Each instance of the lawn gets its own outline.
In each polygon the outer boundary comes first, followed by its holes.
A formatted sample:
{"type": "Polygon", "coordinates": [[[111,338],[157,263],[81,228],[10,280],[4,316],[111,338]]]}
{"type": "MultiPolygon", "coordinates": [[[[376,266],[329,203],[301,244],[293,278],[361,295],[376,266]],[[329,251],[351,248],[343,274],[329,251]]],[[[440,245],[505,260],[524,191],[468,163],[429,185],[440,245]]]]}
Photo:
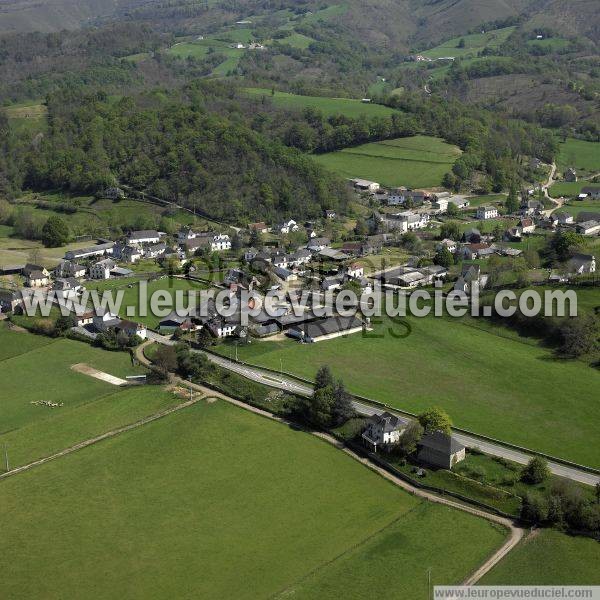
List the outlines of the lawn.
{"type": "Polygon", "coordinates": [[[372,143],[316,156],[315,160],[327,168],[347,178],[362,178],[375,181],[387,186],[394,187],[402,185],[413,188],[439,186],[445,174],[451,170],[453,164],[460,154],[460,150],[438,138],[423,136],[416,136],[380,142],[372,143]]]}
{"type": "Polygon", "coordinates": [[[486,48],[494,48],[503,44],[515,29],[515,27],[508,27],[483,33],[472,34],[459,37],[453,38],[429,50],[419,53],[433,60],[444,57],[455,57],[476,56],[478,52],[482,51],[486,48]],[[461,40],[464,40],[464,47],[459,47],[461,40]]]}
{"type": "Polygon", "coordinates": [[[6,343],[14,344],[22,353],[13,352],[13,356],[0,361],[0,388],[2,392],[2,410],[1,433],[9,432],[34,422],[47,419],[51,412],[67,412],[73,408],[117,391],[117,387],[72,370],[71,365],[79,363],[85,363],[98,369],[119,377],[144,373],[144,368],[132,366],[129,354],[121,352],[110,352],[92,347],[85,343],[66,339],[58,339],[48,343],[31,342],[29,333],[16,333],[0,330],[0,341],[2,346],[6,343]],[[45,400],[64,404],[55,410],[45,406],[31,405],[31,401],[45,400]]]}
{"type": "MultiPolygon", "coordinates": [[[[446,409],[459,427],[594,467],[600,467],[598,420],[600,416],[600,407],[591,393],[600,385],[600,374],[580,361],[556,360],[550,351],[472,327],[456,319],[430,317],[422,319],[410,317],[405,320],[411,328],[408,337],[393,337],[407,333],[407,328],[386,318],[366,336],[358,335],[322,342],[315,346],[291,342],[255,342],[250,346],[239,346],[240,358],[278,370],[290,371],[312,379],[320,365],[328,363],[337,377],[342,377],[351,391],[415,413],[433,405],[440,405],[446,409]]],[[[220,347],[226,356],[231,348],[225,345],[220,347]]]]}
{"type": "Polygon", "coordinates": [[[246,88],[246,93],[255,96],[263,96],[271,99],[274,105],[280,108],[292,110],[302,110],[308,107],[319,109],[327,117],[342,114],[351,118],[357,118],[363,115],[370,117],[377,116],[387,116],[397,112],[393,109],[382,105],[365,103],[358,99],[320,97],[314,96],[305,96],[276,91],[273,95],[271,90],[259,88],[246,88]]]}
{"type": "Polygon", "coordinates": [[[162,318],[152,314],[150,309],[152,296],[160,292],[168,292],[173,298],[173,303],[164,302],[170,311],[175,309],[175,293],[181,292],[184,308],[188,306],[189,293],[198,293],[208,286],[199,283],[176,278],[165,277],[147,282],[147,302],[141,307],[140,284],[139,278],[128,278],[121,280],[109,280],[105,282],[87,284],[89,290],[95,289],[101,292],[108,290],[115,292],[113,297],[116,301],[116,293],[121,290],[123,299],[120,312],[120,316],[138,321],[145,324],[151,328],[157,328],[162,318]],[[141,315],[143,311],[147,315],[141,315]]]}
{"type": "Polygon", "coordinates": [[[0,596],[14,598],[138,598],[267,598],[297,587],[305,597],[329,597],[335,585],[342,594],[355,593],[338,572],[350,572],[354,582],[366,590],[378,585],[384,573],[390,589],[401,588],[410,598],[426,594],[425,568],[431,567],[434,582],[459,583],[502,543],[505,532],[476,517],[427,504],[403,492],[336,449],[311,436],[220,402],[203,403],[4,481],[0,487],[0,529],[0,566],[12,573],[0,581],[0,596]]]}
{"type": "Polygon", "coordinates": [[[480,580],[479,585],[600,585],[600,575],[598,568],[600,561],[600,544],[592,539],[580,537],[572,537],[554,530],[538,530],[533,536],[520,543],[509,555],[480,580]]]}
{"type": "Polygon", "coordinates": [[[600,143],[587,141],[571,138],[567,138],[566,142],[559,143],[559,150],[557,162],[560,171],[573,167],[580,175],[584,173],[600,173],[600,143]]]}

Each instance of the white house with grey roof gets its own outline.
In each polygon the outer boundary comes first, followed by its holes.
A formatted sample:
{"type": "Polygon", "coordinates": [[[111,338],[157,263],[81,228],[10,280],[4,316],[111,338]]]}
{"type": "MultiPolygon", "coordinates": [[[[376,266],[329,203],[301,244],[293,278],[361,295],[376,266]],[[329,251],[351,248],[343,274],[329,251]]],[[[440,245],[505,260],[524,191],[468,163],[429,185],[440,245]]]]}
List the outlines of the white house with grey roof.
{"type": "Polygon", "coordinates": [[[368,420],[366,427],[362,435],[362,438],[366,445],[376,452],[378,446],[389,450],[393,445],[397,444],[408,425],[408,421],[396,415],[394,415],[386,411],[382,414],[374,415],[368,420]]]}

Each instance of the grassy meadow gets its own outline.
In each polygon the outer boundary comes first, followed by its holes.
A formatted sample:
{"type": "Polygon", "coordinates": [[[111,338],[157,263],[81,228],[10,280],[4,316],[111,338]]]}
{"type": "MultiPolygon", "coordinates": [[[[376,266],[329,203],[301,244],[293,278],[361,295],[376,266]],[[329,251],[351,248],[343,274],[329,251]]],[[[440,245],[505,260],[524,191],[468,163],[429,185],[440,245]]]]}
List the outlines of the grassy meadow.
{"type": "Polygon", "coordinates": [[[482,578],[478,585],[600,585],[600,575],[598,568],[600,561],[600,544],[592,539],[581,537],[572,537],[558,531],[545,529],[537,531],[530,537],[521,542],[512,552],[482,578]]]}
{"type": "MultiPolygon", "coordinates": [[[[120,378],[145,372],[144,368],[132,366],[129,354],[121,352],[109,352],[92,347],[85,343],[62,338],[39,344],[31,341],[33,335],[25,332],[12,332],[3,327],[0,331],[0,347],[7,345],[14,347],[13,356],[5,356],[0,362],[0,380],[2,416],[0,435],[33,423],[45,420],[50,414],[67,412],[71,409],[117,391],[115,386],[72,370],[71,365],[85,363],[120,378]],[[62,407],[52,409],[48,407],[35,405],[30,402],[42,400],[63,403],[62,407]]],[[[48,338],[39,338],[45,342],[48,338]]]]}
{"type": "Polygon", "coordinates": [[[567,138],[566,142],[560,142],[557,163],[559,170],[563,171],[569,168],[574,168],[580,176],[585,173],[600,173],[600,143],[581,140],[573,138],[567,138]]]}
{"type": "Polygon", "coordinates": [[[316,156],[316,160],[325,167],[347,178],[362,178],[375,181],[390,187],[403,185],[415,188],[437,186],[441,184],[444,174],[451,170],[453,164],[460,154],[460,150],[438,138],[423,136],[411,137],[372,143],[316,156]]]}
{"type": "Polygon", "coordinates": [[[500,29],[494,30],[483,33],[471,34],[453,38],[429,50],[420,52],[420,54],[433,60],[444,57],[457,57],[476,56],[476,54],[486,48],[495,48],[503,44],[513,32],[516,27],[508,27],[500,29]],[[464,47],[460,47],[461,41],[464,41],[464,47]]]}
{"type": "MultiPolygon", "coordinates": [[[[321,364],[328,364],[336,376],[342,378],[351,391],[415,413],[434,405],[445,408],[459,427],[594,467],[600,466],[597,449],[600,439],[596,423],[600,416],[600,408],[591,391],[599,388],[600,374],[582,361],[557,360],[551,352],[538,346],[469,326],[467,321],[445,318],[404,318],[398,324],[386,317],[379,323],[373,323],[374,331],[310,345],[302,345],[291,340],[258,342],[239,348],[240,359],[279,370],[281,363],[284,370],[312,379],[321,364]]],[[[229,356],[230,346],[225,345],[216,347],[225,355],[229,356]]]]}
{"type": "Polygon", "coordinates": [[[359,591],[371,589],[385,577],[390,588],[402,590],[409,597],[419,597],[427,593],[425,567],[431,567],[434,583],[459,583],[504,541],[506,532],[481,519],[424,502],[405,493],[319,439],[220,402],[197,405],[9,479],[0,484],[0,529],[0,566],[12,576],[0,579],[0,596],[14,598],[123,597],[145,599],[163,597],[242,598],[273,597],[297,590],[300,597],[360,597],[359,591]],[[346,572],[355,584],[347,587],[346,572]]]}
{"type": "Polygon", "coordinates": [[[369,117],[378,116],[385,116],[395,113],[394,109],[382,105],[365,103],[358,99],[339,98],[335,98],[311,96],[305,96],[276,91],[273,96],[272,90],[260,88],[246,88],[245,92],[253,96],[270,98],[273,103],[276,107],[291,110],[302,110],[308,107],[314,108],[320,110],[327,117],[342,114],[351,118],[356,118],[364,115],[369,117]]]}

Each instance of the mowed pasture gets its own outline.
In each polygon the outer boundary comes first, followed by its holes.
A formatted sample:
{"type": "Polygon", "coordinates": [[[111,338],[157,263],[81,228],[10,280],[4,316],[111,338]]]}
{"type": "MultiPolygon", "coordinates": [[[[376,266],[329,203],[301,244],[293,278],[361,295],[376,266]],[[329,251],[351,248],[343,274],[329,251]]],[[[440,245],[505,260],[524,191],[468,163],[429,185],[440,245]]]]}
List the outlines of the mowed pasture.
{"type": "Polygon", "coordinates": [[[372,103],[364,103],[358,99],[306,96],[277,91],[273,95],[272,90],[260,88],[246,88],[245,91],[248,95],[270,99],[275,107],[289,110],[300,111],[310,107],[320,110],[326,118],[341,114],[351,118],[383,116],[388,116],[397,111],[389,107],[372,103]]]}
{"type": "Polygon", "coordinates": [[[0,423],[0,434],[4,433],[47,418],[51,412],[64,412],[118,390],[115,386],[72,370],[72,364],[84,363],[120,378],[147,372],[143,368],[132,366],[129,355],[121,352],[109,352],[92,347],[85,343],[67,339],[58,339],[38,346],[27,339],[33,334],[0,330],[0,346],[9,345],[15,348],[14,355],[0,360],[0,387],[2,394],[0,403],[2,415],[0,423]],[[31,404],[32,401],[47,401],[62,403],[62,407],[52,409],[48,407],[31,404]],[[26,352],[18,353],[17,349],[29,348],[26,352]]]}
{"type": "Polygon", "coordinates": [[[404,597],[424,597],[427,592],[426,568],[431,566],[433,583],[459,583],[501,545],[507,532],[479,518],[430,505],[402,491],[340,451],[312,436],[220,402],[202,403],[4,481],[0,487],[0,529],[0,566],[12,575],[0,580],[0,596],[14,598],[132,598],[275,598],[297,588],[304,597],[330,597],[337,586],[337,596],[359,597],[337,573],[350,571],[365,591],[379,584],[383,575],[391,589],[405,591],[404,597]],[[360,565],[361,554],[370,561],[371,570],[360,565]]]}
{"type": "Polygon", "coordinates": [[[479,585],[600,585],[600,575],[598,568],[600,561],[600,544],[595,540],[582,537],[573,537],[558,531],[545,529],[537,531],[518,545],[514,550],[480,580],[479,585]]]}
{"type": "Polygon", "coordinates": [[[567,138],[566,142],[560,142],[557,163],[559,170],[563,171],[569,168],[573,168],[577,171],[579,175],[587,173],[600,173],[600,143],[571,138],[567,138]]]}
{"type": "MultiPolygon", "coordinates": [[[[596,425],[600,417],[600,407],[596,401],[595,392],[600,384],[600,373],[581,361],[556,360],[549,350],[473,327],[460,320],[447,318],[406,318],[397,323],[386,317],[366,335],[357,334],[312,345],[303,345],[293,341],[267,341],[239,347],[239,359],[278,370],[283,370],[312,379],[321,365],[328,364],[337,377],[341,377],[352,392],[416,413],[435,405],[445,408],[459,427],[596,468],[600,466],[600,433],[596,425]]],[[[230,348],[226,345],[220,347],[227,356],[230,348]]]]}
{"type": "Polygon", "coordinates": [[[411,137],[372,143],[316,156],[315,160],[325,167],[347,178],[361,178],[376,181],[384,185],[392,187],[402,185],[413,188],[439,186],[445,174],[451,170],[452,166],[461,153],[460,149],[437,138],[424,136],[411,137]]]}

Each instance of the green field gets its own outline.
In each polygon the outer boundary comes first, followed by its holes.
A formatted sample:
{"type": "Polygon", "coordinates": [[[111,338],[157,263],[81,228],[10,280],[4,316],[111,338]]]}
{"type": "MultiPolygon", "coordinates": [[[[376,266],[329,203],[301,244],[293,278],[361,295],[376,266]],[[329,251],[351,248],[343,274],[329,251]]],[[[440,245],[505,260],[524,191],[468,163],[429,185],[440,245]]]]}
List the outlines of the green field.
{"type": "Polygon", "coordinates": [[[213,75],[227,75],[228,72],[236,67],[245,50],[241,49],[231,48],[229,46],[233,41],[248,42],[248,30],[240,30],[224,33],[223,37],[228,39],[207,38],[190,42],[178,42],[166,51],[171,56],[184,59],[189,58],[203,59],[208,55],[211,48],[219,54],[223,55],[227,58],[217,66],[213,71],[213,75]]]}
{"type": "Polygon", "coordinates": [[[15,104],[5,107],[0,107],[0,111],[4,110],[8,118],[11,127],[20,134],[27,133],[35,134],[45,131],[47,124],[47,107],[39,101],[34,103],[27,103],[15,104]]]}
{"type": "Polygon", "coordinates": [[[294,32],[290,35],[278,41],[283,44],[287,44],[293,47],[301,49],[305,49],[309,47],[311,43],[315,41],[314,39],[299,33],[294,32]]]}
{"type": "Polygon", "coordinates": [[[428,187],[441,185],[444,174],[451,170],[453,164],[460,154],[460,150],[438,138],[423,136],[410,137],[367,144],[330,153],[314,156],[316,160],[325,167],[347,178],[361,178],[376,181],[387,186],[428,187]]]}
{"type": "Polygon", "coordinates": [[[246,88],[246,92],[253,96],[263,96],[271,99],[274,105],[280,108],[292,110],[302,110],[308,107],[319,109],[327,117],[342,114],[348,117],[357,118],[363,115],[370,117],[377,116],[387,116],[394,113],[394,109],[382,105],[363,103],[360,99],[334,98],[311,96],[304,96],[283,92],[276,91],[273,95],[271,90],[258,88],[246,88]]]}
{"type": "Polygon", "coordinates": [[[568,213],[577,218],[577,215],[581,212],[591,212],[600,213],[600,200],[595,200],[588,198],[581,201],[577,200],[573,200],[566,204],[556,211],[556,213],[568,213]]]}
{"type": "Polygon", "coordinates": [[[57,339],[48,344],[36,345],[27,338],[33,334],[25,333],[15,333],[0,328],[0,345],[14,344],[15,350],[13,357],[5,357],[0,363],[0,389],[2,389],[2,407],[1,434],[47,418],[50,414],[66,412],[73,408],[119,390],[112,385],[72,370],[71,365],[85,363],[98,369],[119,377],[144,373],[144,368],[132,366],[129,355],[121,352],[109,352],[92,347],[85,343],[66,339],[57,339]],[[52,409],[48,407],[31,404],[31,401],[46,400],[63,404],[61,408],[52,409]]]}
{"type": "Polygon", "coordinates": [[[220,402],[195,406],[4,481],[0,487],[0,529],[0,566],[12,576],[0,579],[0,596],[9,598],[113,598],[118,595],[130,598],[266,598],[296,589],[302,597],[365,597],[359,591],[371,589],[385,577],[386,585],[412,599],[427,594],[426,568],[431,567],[433,583],[459,583],[502,543],[505,532],[481,519],[425,503],[403,492],[341,452],[313,437],[220,402]],[[349,573],[353,586],[340,576],[349,573]]]}
{"type": "Polygon", "coordinates": [[[554,530],[537,530],[533,536],[521,543],[480,581],[478,585],[600,585],[600,575],[598,568],[600,561],[600,545],[596,540],[580,537],[572,537],[554,530]]]}
{"type": "MultiPolygon", "coordinates": [[[[472,327],[458,320],[445,318],[407,318],[411,327],[411,334],[404,338],[393,337],[405,333],[407,328],[386,318],[365,337],[358,335],[322,342],[316,345],[302,345],[292,341],[278,342],[256,342],[249,347],[239,346],[240,359],[280,370],[288,371],[312,379],[320,365],[327,363],[338,377],[342,377],[351,391],[415,413],[433,405],[440,405],[446,409],[459,427],[594,467],[600,467],[600,457],[597,451],[600,435],[595,424],[600,417],[600,407],[590,393],[600,385],[600,374],[582,362],[555,359],[550,351],[472,327]]],[[[231,349],[226,345],[219,347],[226,356],[231,349]]]]}
{"type": "Polygon", "coordinates": [[[494,30],[484,33],[471,34],[451,39],[429,50],[424,51],[419,53],[422,55],[432,59],[437,59],[443,57],[455,57],[475,56],[479,52],[487,48],[495,48],[503,44],[515,29],[515,27],[507,27],[502,29],[494,30]],[[464,48],[459,48],[459,42],[464,39],[464,48]]]}
{"type": "Polygon", "coordinates": [[[587,173],[600,173],[600,143],[581,140],[572,138],[569,138],[564,142],[559,143],[559,150],[557,162],[559,170],[563,171],[569,168],[573,168],[581,175],[587,173]]]}
{"type": "Polygon", "coordinates": [[[564,181],[553,184],[549,189],[549,193],[551,197],[555,198],[563,196],[566,197],[574,197],[581,193],[582,188],[593,184],[585,180],[580,180],[577,182],[564,182],[564,181]]]}
{"type": "Polygon", "coordinates": [[[0,361],[24,354],[31,351],[45,346],[52,343],[52,339],[43,336],[31,335],[26,332],[18,332],[9,330],[5,323],[0,323],[0,361]]]}
{"type": "MultiPolygon", "coordinates": [[[[150,301],[153,294],[162,291],[169,292],[175,301],[175,294],[179,291],[183,293],[184,308],[188,305],[189,293],[197,293],[208,287],[202,284],[177,278],[163,278],[147,282],[147,297],[148,301],[145,305],[146,316],[140,316],[140,289],[139,278],[128,278],[91,283],[87,286],[89,290],[95,289],[101,292],[108,290],[115,292],[114,298],[119,290],[123,292],[123,299],[120,314],[123,318],[133,319],[145,324],[151,328],[157,328],[161,318],[150,313],[150,301]],[[131,314],[128,310],[130,306],[133,310],[131,314]]],[[[168,310],[174,310],[175,304],[170,304],[168,310]]]]}

